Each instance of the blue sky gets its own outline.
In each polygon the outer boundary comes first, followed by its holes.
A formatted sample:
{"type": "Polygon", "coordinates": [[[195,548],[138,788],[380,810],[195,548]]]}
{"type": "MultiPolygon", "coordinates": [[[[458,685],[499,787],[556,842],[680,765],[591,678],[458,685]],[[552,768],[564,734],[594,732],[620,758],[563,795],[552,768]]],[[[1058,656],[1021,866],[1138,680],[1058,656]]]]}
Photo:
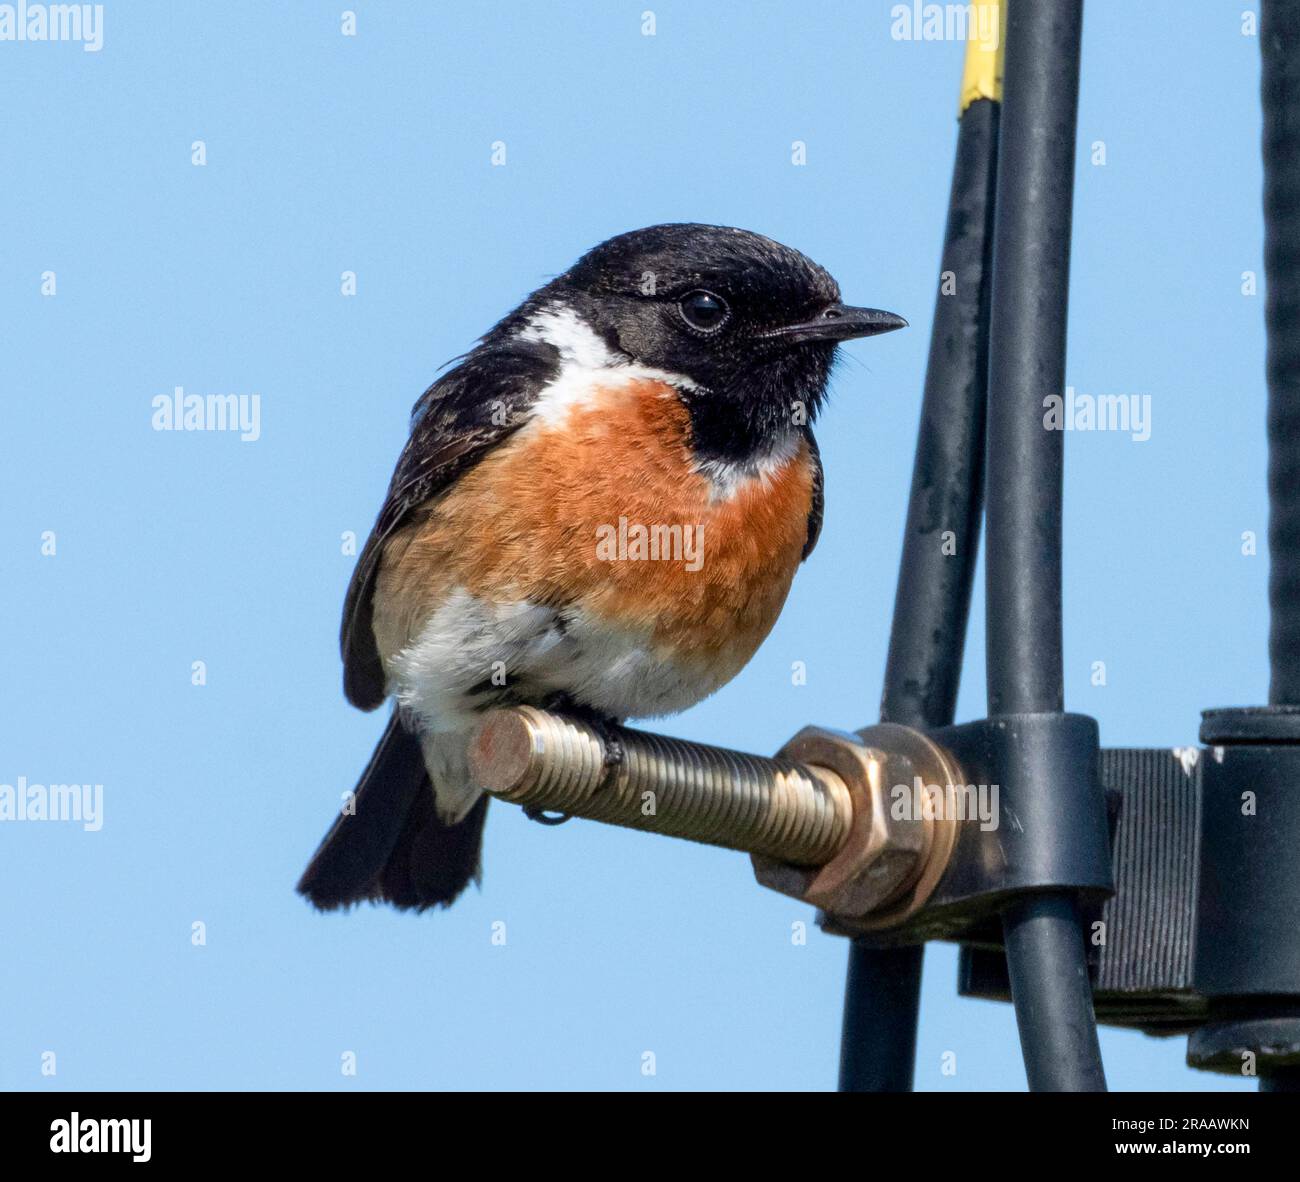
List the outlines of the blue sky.
{"type": "MultiPolygon", "coordinates": [[[[356,4],[357,36],[341,36],[339,3],[185,5],[105,3],[102,46],[1,42],[1,404],[0,781],[103,783],[103,828],[39,822],[0,825],[0,1086],[11,1088],[832,1088],[847,946],[813,928],[802,946],[791,933],[812,911],[755,886],[744,856],[577,822],[548,830],[499,805],[489,815],[483,886],[447,913],[314,915],[291,887],[383,726],[343,703],[335,634],[351,563],[339,539],[368,530],[401,445],[409,407],[437,370],[532,289],[611,233],[666,220],[738,224],[795,245],[835,273],[848,299],[905,314],[911,330],[849,346],[818,433],[828,474],[826,528],[769,641],[732,685],[661,730],[747,750],[772,751],[807,721],[853,728],[876,718],[951,165],[961,45],[891,40],[888,3],[356,4]],[[153,431],[151,400],[179,386],[190,392],[260,394],[260,436],[153,431]]],[[[1098,717],[1108,746],[1194,743],[1201,708],[1263,701],[1267,686],[1262,295],[1242,295],[1242,272],[1262,271],[1257,40],[1241,33],[1242,3],[1092,0],[1085,15],[1068,380],[1081,393],[1150,395],[1151,438],[1099,432],[1067,436],[1065,585],[1067,705],[1098,717]],[[1243,531],[1260,535],[1260,554],[1242,555],[1243,531]]],[[[928,951],[916,1086],[940,1091],[1024,1087],[1010,1007],[956,999],[954,950],[928,951]]],[[[1184,1042],[1106,1031],[1101,1042],[1115,1089],[1223,1087],[1183,1066],[1184,1042]]],[[[983,714],[982,595],[978,590],[959,718],[983,714]]]]}

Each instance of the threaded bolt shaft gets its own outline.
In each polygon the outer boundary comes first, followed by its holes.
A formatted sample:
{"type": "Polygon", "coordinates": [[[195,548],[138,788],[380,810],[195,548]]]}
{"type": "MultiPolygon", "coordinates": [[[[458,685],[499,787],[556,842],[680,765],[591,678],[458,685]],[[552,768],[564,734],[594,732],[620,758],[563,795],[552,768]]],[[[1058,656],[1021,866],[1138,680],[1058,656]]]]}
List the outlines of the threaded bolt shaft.
{"type": "Polygon", "coordinates": [[[843,780],[829,769],[731,751],[639,731],[609,728],[623,755],[617,763],[608,763],[606,744],[600,732],[584,722],[526,707],[494,711],[483,721],[470,746],[470,772],[476,783],[493,795],[515,803],[766,856],[794,866],[819,866],[829,861],[845,843],[852,821],[850,793],[843,780]]]}

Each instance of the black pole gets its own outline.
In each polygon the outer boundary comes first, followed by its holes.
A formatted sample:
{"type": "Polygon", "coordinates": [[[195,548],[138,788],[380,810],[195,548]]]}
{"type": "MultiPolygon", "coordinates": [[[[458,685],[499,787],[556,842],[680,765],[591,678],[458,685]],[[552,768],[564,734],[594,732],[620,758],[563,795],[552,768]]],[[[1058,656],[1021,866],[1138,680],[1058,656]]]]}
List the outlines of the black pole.
{"type": "Polygon", "coordinates": [[[941,268],[953,286],[947,295],[941,284],[935,310],[881,707],[881,720],[917,727],[941,727],[953,721],[962,662],[983,506],[984,439],[988,372],[989,282],[999,115],[998,102],[982,98],[970,106],[961,119],[941,268]]]}
{"type": "MultiPolygon", "coordinates": [[[[988,434],[987,587],[988,698],[990,714],[1061,712],[1063,705],[1061,605],[1061,524],[1063,432],[1048,429],[1044,399],[1064,390],[1068,281],[1082,10],[1082,0],[1009,0],[995,223],[988,434]]],[[[1009,976],[1029,1084],[1037,1092],[1105,1089],[1081,924],[1073,897],[1049,892],[1012,903],[1003,916],[1009,976]]],[[[1071,791],[1077,785],[1069,774],[1053,783],[1055,768],[1040,768],[1033,784],[1041,792],[1071,791]]]]}
{"type": "MultiPolygon", "coordinates": [[[[1269,465],[1268,476],[1269,501],[1270,705],[1295,706],[1300,703],[1300,3],[1266,0],[1261,9],[1261,26],[1265,247],[1269,465]]],[[[1300,1092],[1300,1066],[1271,1068],[1261,1064],[1260,1091],[1300,1092]]]]}
{"type": "MultiPolygon", "coordinates": [[[[988,260],[991,242],[999,102],[985,98],[970,103],[960,121],[941,268],[944,277],[936,304],[881,708],[881,719],[918,727],[947,725],[953,718],[962,660],[981,518],[988,337],[988,260]]],[[[924,945],[879,949],[855,940],[850,948],[841,1047],[839,1088],[849,1092],[907,1091],[912,1087],[924,945]]]]}
{"type": "Polygon", "coordinates": [[[1269,464],[1270,640],[1270,705],[1300,705],[1300,4],[1283,0],[1265,0],[1261,12],[1264,190],[1269,464]]]}
{"type": "Polygon", "coordinates": [[[989,714],[1054,711],[1063,709],[1061,552],[1063,431],[1046,429],[1044,399],[1064,390],[1069,260],[1082,0],[1010,0],[994,253],[988,453],[988,563],[986,571],[989,714]]]}
{"type": "Polygon", "coordinates": [[[874,948],[855,939],[850,946],[845,993],[838,1086],[840,1091],[867,1093],[911,1091],[913,1082],[924,944],[891,948],[874,948]]]}

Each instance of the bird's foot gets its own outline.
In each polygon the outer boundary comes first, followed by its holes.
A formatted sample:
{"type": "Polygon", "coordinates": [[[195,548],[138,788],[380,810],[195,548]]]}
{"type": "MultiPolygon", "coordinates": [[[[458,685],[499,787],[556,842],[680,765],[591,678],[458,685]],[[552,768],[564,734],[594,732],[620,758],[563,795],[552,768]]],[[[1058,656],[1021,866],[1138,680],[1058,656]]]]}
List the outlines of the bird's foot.
{"type": "Polygon", "coordinates": [[[620,765],[624,762],[625,754],[623,744],[618,734],[621,723],[617,717],[576,701],[568,693],[558,692],[549,696],[539,708],[571,717],[584,723],[594,731],[602,743],[604,774],[596,791],[604,791],[613,783],[620,765]]]}

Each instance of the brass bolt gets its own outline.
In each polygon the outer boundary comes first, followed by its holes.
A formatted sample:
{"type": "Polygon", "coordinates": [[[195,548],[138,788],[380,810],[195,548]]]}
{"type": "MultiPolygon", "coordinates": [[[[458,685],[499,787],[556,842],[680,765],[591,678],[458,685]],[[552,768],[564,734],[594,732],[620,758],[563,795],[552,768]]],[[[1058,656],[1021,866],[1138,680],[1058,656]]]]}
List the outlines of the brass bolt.
{"type": "Polygon", "coordinates": [[[476,783],[494,796],[516,803],[768,856],[796,866],[817,866],[831,859],[844,843],[853,821],[847,786],[835,772],[785,759],[770,759],[623,728],[610,728],[622,752],[621,761],[608,766],[605,740],[597,729],[583,722],[527,707],[493,711],[480,727],[470,746],[469,770],[476,783]]]}
{"type": "Polygon", "coordinates": [[[808,727],[771,759],[623,728],[599,729],[582,721],[525,707],[490,712],[471,741],[468,766],[474,782],[494,796],[538,810],[548,810],[749,852],[759,883],[823,909],[832,931],[876,931],[902,923],[924,904],[943,875],[958,836],[956,820],[926,809],[892,808],[895,785],[962,783],[961,768],[924,733],[886,723],[853,734],[808,727]]]}

